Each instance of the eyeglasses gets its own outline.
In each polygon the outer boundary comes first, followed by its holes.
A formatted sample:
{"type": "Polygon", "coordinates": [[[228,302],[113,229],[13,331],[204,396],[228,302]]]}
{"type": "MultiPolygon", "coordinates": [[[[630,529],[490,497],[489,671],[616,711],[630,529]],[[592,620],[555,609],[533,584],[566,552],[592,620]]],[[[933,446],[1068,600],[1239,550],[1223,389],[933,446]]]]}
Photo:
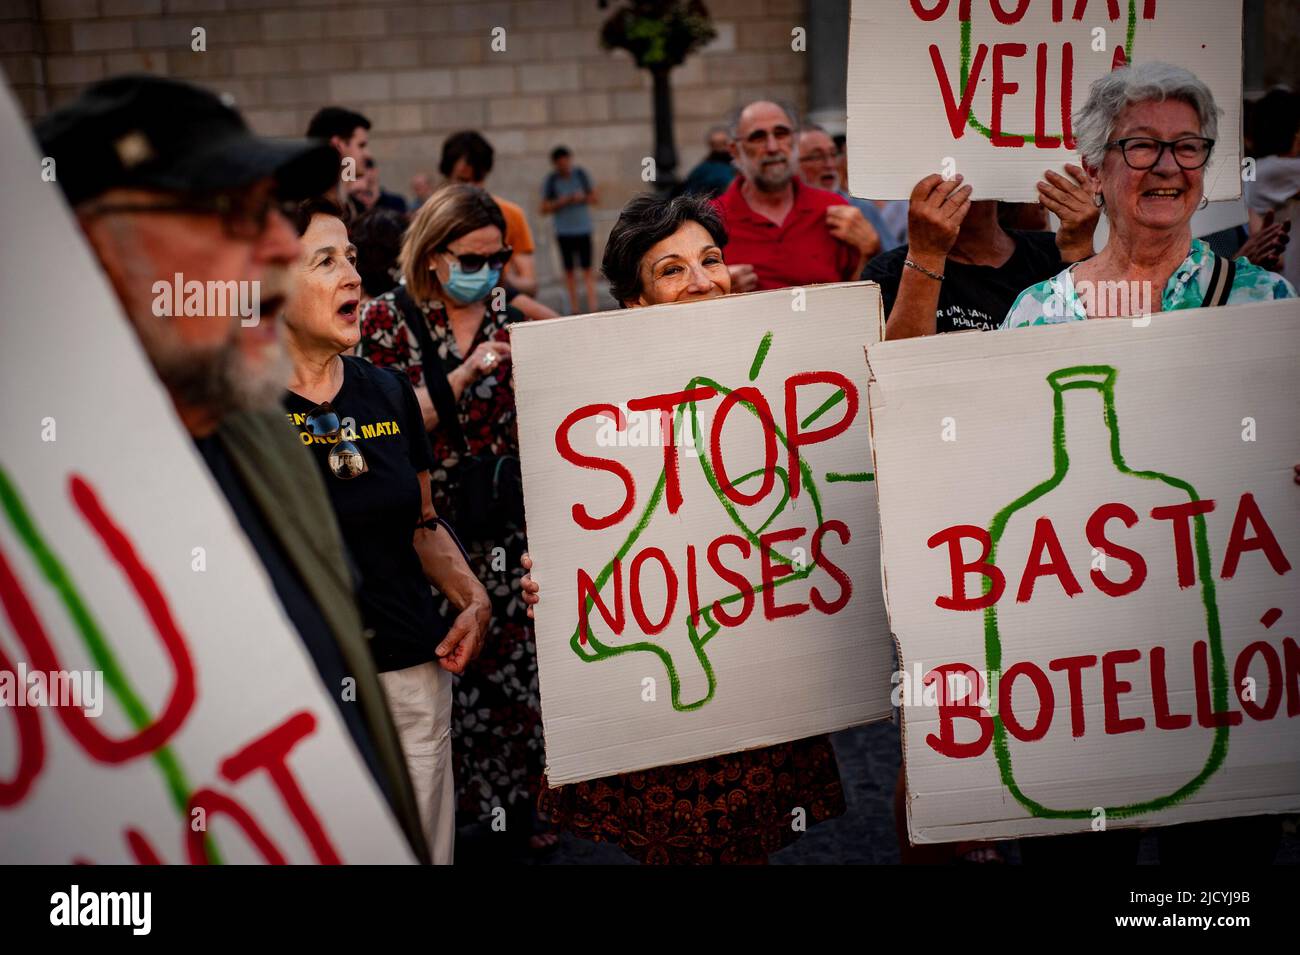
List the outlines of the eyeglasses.
{"type": "Polygon", "coordinates": [[[800,155],[799,159],[800,163],[820,164],[828,162],[837,162],[840,156],[838,151],[825,152],[821,151],[815,151],[813,152],[800,155]]]}
{"type": "Polygon", "coordinates": [[[254,194],[243,190],[236,192],[226,192],[205,196],[180,197],[174,200],[149,203],[94,203],[81,210],[81,214],[88,217],[130,213],[192,214],[218,215],[221,219],[226,237],[240,239],[255,239],[264,234],[273,211],[277,211],[287,219],[292,220],[298,202],[283,200],[269,192],[254,194]]]}
{"type": "Polygon", "coordinates": [[[793,132],[790,128],[783,126],[776,126],[770,130],[756,129],[744,138],[747,143],[755,145],[765,143],[769,135],[773,137],[779,142],[787,142],[792,138],[793,132]]]}
{"type": "Polygon", "coordinates": [[[1130,137],[1106,143],[1106,148],[1119,148],[1129,168],[1137,170],[1149,170],[1159,163],[1166,149],[1170,151],[1178,166],[1184,170],[1194,170],[1203,167],[1209,159],[1215,140],[1203,137],[1186,137],[1171,142],[1145,137],[1130,137]]]}
{"type": "Polygon", "coordinates": [[[509,246],[505,246],[499,250],[489,255],[484,255],[472,253],[456,254],[445,248],[441,251],[456,258],[460,263],[462,271],[466,273],[476,273],[482,269],[485,264],[495,269],[502,269],[510,260],[513,254],[513,249],[509,246]]]}
{"type": "MultiPolygon", "coordinates": [[[[368,471],[368,466],[359,448],[349,440],[339,440],[330,451],[328,461],[331,470],[340,480],[350,480],[368,471]]],[[[342,426],[338,415],[329,402],[323,402],[306,415],[305,422],[308,431],[315,437],[323,438],[327,440],[347,436],[341,435],[342,426]]]]}

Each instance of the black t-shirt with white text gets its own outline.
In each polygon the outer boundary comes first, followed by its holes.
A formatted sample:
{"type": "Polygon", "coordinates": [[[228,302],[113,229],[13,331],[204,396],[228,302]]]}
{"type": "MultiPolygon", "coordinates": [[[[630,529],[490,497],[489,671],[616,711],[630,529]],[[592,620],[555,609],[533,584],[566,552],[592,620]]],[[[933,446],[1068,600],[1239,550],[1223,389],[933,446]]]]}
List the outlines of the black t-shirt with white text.
{"type": "MultiPolygon", "coordinates": [[[[1063,266],[1053,233],[1008,231],[1015,243],[1015,250],[1006,263],[999,267],[966,264],[949,260],[945,265],[936,314],[936,328],[938,333],[975,329],[994,330],[999,328],[1019,294],[1026,289],[1059,273],[1063,266]]],[[[872,258],[862,278],[880,284],[886,317],[893,308],[909,247],[903,246],[872,258]]]]}
{"type": "Polygon", "coordinates": [[[304,420],[317,404],[289,391],[283,402],[290,423],[299,431],[299,439],[311,448],[321,468],[342,535],[360,575],[359,600],[364,626],[373,632],[371,650],[380,672],[407,668],[435,660],[434,650],[447,630],[413,544],[414,532],[422,517],[418,473],[432,470],[433,461],[417,399],[408,378],[353,356],[344,356],[344,382],[331,403],[352,442],[361,452],[369,470],[348,481],[334,476],[327,459],[336,441],[311,437],[304,420]]]}

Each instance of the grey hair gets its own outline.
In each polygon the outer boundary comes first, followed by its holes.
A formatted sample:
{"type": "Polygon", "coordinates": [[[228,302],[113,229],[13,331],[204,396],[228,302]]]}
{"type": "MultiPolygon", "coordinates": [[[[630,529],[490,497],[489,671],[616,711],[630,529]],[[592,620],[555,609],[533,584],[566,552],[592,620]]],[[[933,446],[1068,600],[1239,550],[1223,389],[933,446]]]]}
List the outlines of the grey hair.
{"type": "Polygon", "coordinates": [[[757,99],[743,104],[733,109],[728,116],[726,127],[728,133],[733,140],[739,139],[738,135],[740,118],[745,109],[757,102],[770,102],[782,109],[790,120],[792,131],[800,131],[800,115],[798,109],[791,102],[780,99],[757,99]]]}
{"type": "Polygon", "coordinates": [[[1185,102],[1196,110],[1200,121],[1201,135],[1216,140],[1219,109],[1208,86],[1186,69],[1163,62],[1147,61],[1121,68],[1105,74],[1091,85],[1087,102],[1074,114],[1073,123],[1079,151],[1086,163],[1095,168],[1100,167],[1116,121],[1125,108],[1136,103],[1173,99],[1185,102]]]}

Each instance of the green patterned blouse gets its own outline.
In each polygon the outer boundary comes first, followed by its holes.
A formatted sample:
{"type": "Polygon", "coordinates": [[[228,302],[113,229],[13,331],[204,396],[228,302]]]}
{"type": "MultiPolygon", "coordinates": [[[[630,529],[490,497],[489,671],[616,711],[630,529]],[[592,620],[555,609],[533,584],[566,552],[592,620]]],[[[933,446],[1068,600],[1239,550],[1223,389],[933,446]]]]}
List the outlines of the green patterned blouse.
{"type": "MultiPolygon", "coordinates": [[[[1151,309],[1142,307],[1139,291],[1130,296],[1122,283],[1098,283],[1100,290],[1076,287],[1071,266],[1053,277],[1021,292],[1001,325],[1003,329],[1062,323],[1086,319],[1093,295],[1106,294],[1107,301],[1093,313],[1132,316],[1148,313],[1151,309]]],[[[1213,268],[1214,254],[1202,240],[1194,239],[1188,255],[1170,277],[1162,292],[1161,310],[1168,311],[1201,307],[1208,289],[1213,268]]],[[[1236,272],[1227,304],[1233,305],[1297,297],[1296,290],[1281,276],[1253,265],[1244,258],[1237,258],[1236,272]]]]}

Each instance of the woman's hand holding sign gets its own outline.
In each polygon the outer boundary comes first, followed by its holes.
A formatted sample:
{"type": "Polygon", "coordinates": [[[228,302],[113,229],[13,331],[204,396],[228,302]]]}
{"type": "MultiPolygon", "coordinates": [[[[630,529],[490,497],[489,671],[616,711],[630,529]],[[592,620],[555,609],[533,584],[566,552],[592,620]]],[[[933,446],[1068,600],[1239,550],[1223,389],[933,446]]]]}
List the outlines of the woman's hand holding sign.
{"type": "Polygon", "coordinates": [[[1063,262],[1070,263],[1090,257],[1094,252],[1093,235],[1099,222],[1101,209],[1094,202],[1094,189],[1083,168],[1068,163],[1065,168],[1069,178],[1051,170],[1044,171],[1044,180],[1037,183],[1040,204],[1060,219],[1060,227],[1055,237],[1063,262]]]}

